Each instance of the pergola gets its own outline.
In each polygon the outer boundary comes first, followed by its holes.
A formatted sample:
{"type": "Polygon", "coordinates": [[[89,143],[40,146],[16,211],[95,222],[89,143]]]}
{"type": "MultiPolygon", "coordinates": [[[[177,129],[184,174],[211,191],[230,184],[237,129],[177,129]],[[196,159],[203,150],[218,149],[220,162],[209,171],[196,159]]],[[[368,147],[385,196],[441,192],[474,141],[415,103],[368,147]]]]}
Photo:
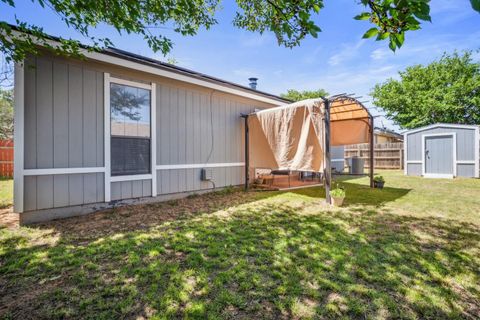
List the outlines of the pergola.
{"type": "Polygon", "coordinates": [[[374,119],[365,106],[355,98],[348,95],[338,95],[327,98],[309,99],[273,108],[242,115],[245,120],[245,188],[248,189],[250,181],[250,164],[252,160],[269,164],[274,169],[289,169],[301,171],[305,170],[310,171],[323,172],[325,180],[326,202],[331,203],[330,193],[331,185],[331,146],[336,146],[368,142],[370,146],[369,153],[370,163],[369,168],[370,184],[373,188],[374,162],[374,145],[373,140],[374,119]]]}

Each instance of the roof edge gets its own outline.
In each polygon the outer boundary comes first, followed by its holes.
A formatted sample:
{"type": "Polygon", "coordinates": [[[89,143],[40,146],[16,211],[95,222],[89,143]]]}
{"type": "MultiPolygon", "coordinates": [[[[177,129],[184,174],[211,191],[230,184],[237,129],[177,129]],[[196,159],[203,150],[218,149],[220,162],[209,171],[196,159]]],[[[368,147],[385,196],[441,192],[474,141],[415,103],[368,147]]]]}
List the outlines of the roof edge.
{"type": "Polygon", "coordinates": [[[431,124],[426,126],[420,127],[413,129],[405,131],[401,134],[406,135],[422,131],[439,127],[456,128],[462,128],[467,129],[476,130],[480,129],[480,125],[457,124],[448,123],[434,123],[436,124],[431,124]]]}
{"type": "MultiPolygon", "coordinates": [[[[189,83],[184,77],[191,78],[197,80],[189,82],[197,85],[207,87],[239,96],[267,103],[279,105],[287,103],[291,103],[291,101],[276,95],[254,89],[232,82],[211,76],[185,68],[180,67],[151,58],[129,52],[124,50],[111,47],[101,50],[97,50],[93,47],[82,43],[79,41],[81,52],[86,58],[106,63],[115,64],[130,69],[152,73],[132,66],[126,66],[125,64],[115,63],[99,56],[102,55],[116,58],[164,71],[157,75],[189,83]],[[169,73],[177,74],[182,77],[169,76],[169,73]],[[214,85],[210,87],[207,83],[214,85]],[[228,90],[221,90],[222,87],[228,90]],[[201,82],[205,82],[203,86],[201,82]]],[[[54,45],[58,45],[62,38],[46,34],[48,41],[54,45]]],[[[14,25],[10,24],[11,29],[19,33],[28,34],[33,36],[32,34],[23,30],[14,25]]],[[[41,47],[46,48],[39,44],[37,44],[41,47]]]]}

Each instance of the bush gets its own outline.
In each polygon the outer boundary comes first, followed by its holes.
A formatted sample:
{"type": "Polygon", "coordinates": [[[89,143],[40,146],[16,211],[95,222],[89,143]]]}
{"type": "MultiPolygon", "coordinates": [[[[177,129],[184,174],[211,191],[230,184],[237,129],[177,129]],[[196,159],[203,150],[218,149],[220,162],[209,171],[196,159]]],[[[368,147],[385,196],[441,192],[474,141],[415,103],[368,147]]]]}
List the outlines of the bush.
{"type": "Polygon", "coordinates": [[[331,190],[330,192],[330,196],[335,197],[345,197],[346,195],[345,189],[337,187],[336,188],[331,190]]]}

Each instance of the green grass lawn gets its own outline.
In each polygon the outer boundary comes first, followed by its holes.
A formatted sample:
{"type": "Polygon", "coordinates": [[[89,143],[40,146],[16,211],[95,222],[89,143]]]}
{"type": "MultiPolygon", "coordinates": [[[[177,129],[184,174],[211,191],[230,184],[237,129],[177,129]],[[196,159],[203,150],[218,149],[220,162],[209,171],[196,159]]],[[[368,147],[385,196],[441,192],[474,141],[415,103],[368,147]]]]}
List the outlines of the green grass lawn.
{"type": "Polygon", "coordinates": [[[0,178],[0,208],[4,208],[12,205],[13,203],[13,180],[9,178],[0,178]]]}
{"type": "Polygon", "coordinates": [[[324,204],[322,188],[299,189],[294,192],[222,192],[159,204],[120,208],[88,216],[17,229],[0,229],[0,318],[102,318],[107,319],[118,318],[303,319],[315,318],[326,319],[350,318],[361,319],[477,319],[480,312],[480,179],[436,180],[406,177],[399,172],[384,172],[387,188],[373,191],[366,186],[368,178],[338,178],[347,191],[345,208],[330,208],[324,204]]]}

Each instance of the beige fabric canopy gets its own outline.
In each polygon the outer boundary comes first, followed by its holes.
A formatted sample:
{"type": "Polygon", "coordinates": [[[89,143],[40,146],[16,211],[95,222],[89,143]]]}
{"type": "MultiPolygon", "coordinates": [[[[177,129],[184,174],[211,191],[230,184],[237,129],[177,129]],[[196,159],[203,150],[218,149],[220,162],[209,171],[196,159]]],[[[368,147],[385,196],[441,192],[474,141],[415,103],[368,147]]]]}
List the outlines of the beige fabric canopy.
{"type": "MultiPolygon", "coordinates": [[[[250,143],[249,150],[249,166],[251,170],[258,168],[322,172],[325,167],[325,102],[321,99],[310,99],[283,106],[259,111],[248,116],[249,136],[250,143]]],[[[370,115],[364,106],[355,99],[347,97],[336,97],[330,101],[330,119],[331,135],[330,144],[334,146],[369,142],[370,115]]]]}
{"type": "Polygon", "coordinates": [[[339,97],[332,101],[330,105],[331,138],[330,142],[332,146],[338,146],[352,144],[365,143],[369,142],[370,116],[368,111],[360,102],[355,99],[346,97],[339,97]]]}

